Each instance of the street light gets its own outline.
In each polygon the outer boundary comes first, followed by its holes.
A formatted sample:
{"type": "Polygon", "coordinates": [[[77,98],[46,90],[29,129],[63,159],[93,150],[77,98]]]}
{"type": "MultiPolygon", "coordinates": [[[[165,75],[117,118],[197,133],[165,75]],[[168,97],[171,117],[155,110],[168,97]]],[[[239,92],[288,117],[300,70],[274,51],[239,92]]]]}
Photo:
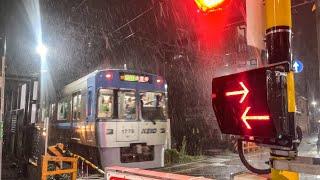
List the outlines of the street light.
{"type": "Polygon", "coordinates": [[[40,42],[36,48],[36,52],[41,56],[41,59],[45,57],[47,53],[47,49],[45,45],[41,43],[40,42]]]}
{"type": "Polygon", "coordinates": [[[315,105],[316,107],[317,103],[316,101],[312,101],[311,103],[314,107],[315,105]]]}

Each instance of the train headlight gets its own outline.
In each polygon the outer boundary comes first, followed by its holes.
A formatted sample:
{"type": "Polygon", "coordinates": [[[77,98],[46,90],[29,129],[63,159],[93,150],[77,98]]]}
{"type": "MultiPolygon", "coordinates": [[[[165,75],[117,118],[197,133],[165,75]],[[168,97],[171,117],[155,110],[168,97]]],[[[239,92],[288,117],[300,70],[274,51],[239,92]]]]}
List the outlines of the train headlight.
{"type": "Polygon", "coordinates": [[[113,76],[114,75],[110,72],[107,72],[105,76],[107,80],[112,80],[113,76]]]}
{"type": "Polygon", "coordinates": [[[156,83],[162,85],[164,81],[162,78],[163,77],[158,76],[156,79],[156,83]]]}

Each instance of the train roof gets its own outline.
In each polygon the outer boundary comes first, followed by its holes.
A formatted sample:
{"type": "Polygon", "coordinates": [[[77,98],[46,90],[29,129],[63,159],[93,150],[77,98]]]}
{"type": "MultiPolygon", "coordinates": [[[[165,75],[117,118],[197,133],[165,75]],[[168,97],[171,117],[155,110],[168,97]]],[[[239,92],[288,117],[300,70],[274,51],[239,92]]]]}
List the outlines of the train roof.
{"type": "Polygon", "coordinates": [[[88,74],[89,75],[84,76],[79,79],[72,82],[68,84],[62,89],[62,93],[65,95],[74,93],[76,89],[77,90],[82,89],[82,88],[86,88],[87,83],[86,83],[88,78],[89,78],[96,75],[96,74],[100,72],[111,71],[118,71],[130,73],[145,74],[143,75],[158,76],[155,74],[139,71],[134,70],[118,69],[103,69],[101,70],[96,70],[88,74]]]}

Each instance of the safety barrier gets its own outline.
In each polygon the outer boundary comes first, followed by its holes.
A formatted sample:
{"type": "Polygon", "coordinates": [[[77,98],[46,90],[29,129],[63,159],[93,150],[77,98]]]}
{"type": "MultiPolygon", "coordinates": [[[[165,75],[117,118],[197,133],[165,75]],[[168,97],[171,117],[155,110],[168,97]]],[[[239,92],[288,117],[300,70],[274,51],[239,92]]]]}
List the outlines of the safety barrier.
{"type": "MultiPolygon", "coordinates": [[[[258,146],[255,143],[251,142],[243,142],[243,149],[244,153],[254,152],[259,150],[262,148],[258,146]]],[[[234,147],[232,147],[234,152],[238,152],[238,148],[237,141],[232,141],[232,146],[234,147]]]]}
{"type": "Polygon", "coordinates": [[[116,166],[111,166],[113,167],[107,167],[105,171],[106,172],[105,177],[106,180],[165,180],[213,180],[208,178],[200,177],[195,177],[184,175],[169,173],[147,170],[136,168],[132,168],[116,166]]]}
{"type": "Polygon", "coordinates": [[[42,169],[41,180],[47,180],[47,176],[52,175],[66,174],[70,174],[72,180],[76,180],[77,174],[77,166],[78,160],[77,158],[69,157],[63,157],[49,156],[45,155],[47,156],[42,156],[42,169]],[[58,164],[62,165],[61,166],[65,163],[69,163],[70,165],[70,167],[65,169],[64,170],[62,166],[61,169],[56,166],[55,166],[55,170],[48,170],[48,166],[49,162],[54,162],[55,165],[58,164]]]}
{"type": "Polygon", "coordinates": [[[247,153],[257,151],[261,148],[254,143],[252,142],[246,142],[244,143],[243,144],[243,149],[245,153],[247,153]]]}

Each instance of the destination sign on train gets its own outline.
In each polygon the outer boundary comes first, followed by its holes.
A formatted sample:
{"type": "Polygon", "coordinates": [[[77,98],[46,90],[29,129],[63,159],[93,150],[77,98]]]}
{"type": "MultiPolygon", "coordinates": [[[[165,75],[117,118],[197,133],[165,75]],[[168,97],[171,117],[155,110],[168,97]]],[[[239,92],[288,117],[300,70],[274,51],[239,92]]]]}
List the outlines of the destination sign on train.
{"type": "Polygon", "coordinates": [[[145,75],[129,74],[124,73],[120,73],[120,80],[123,81],[136,82],[145,83],[149,83],[151,79],[149,76],[145,75]]]}

